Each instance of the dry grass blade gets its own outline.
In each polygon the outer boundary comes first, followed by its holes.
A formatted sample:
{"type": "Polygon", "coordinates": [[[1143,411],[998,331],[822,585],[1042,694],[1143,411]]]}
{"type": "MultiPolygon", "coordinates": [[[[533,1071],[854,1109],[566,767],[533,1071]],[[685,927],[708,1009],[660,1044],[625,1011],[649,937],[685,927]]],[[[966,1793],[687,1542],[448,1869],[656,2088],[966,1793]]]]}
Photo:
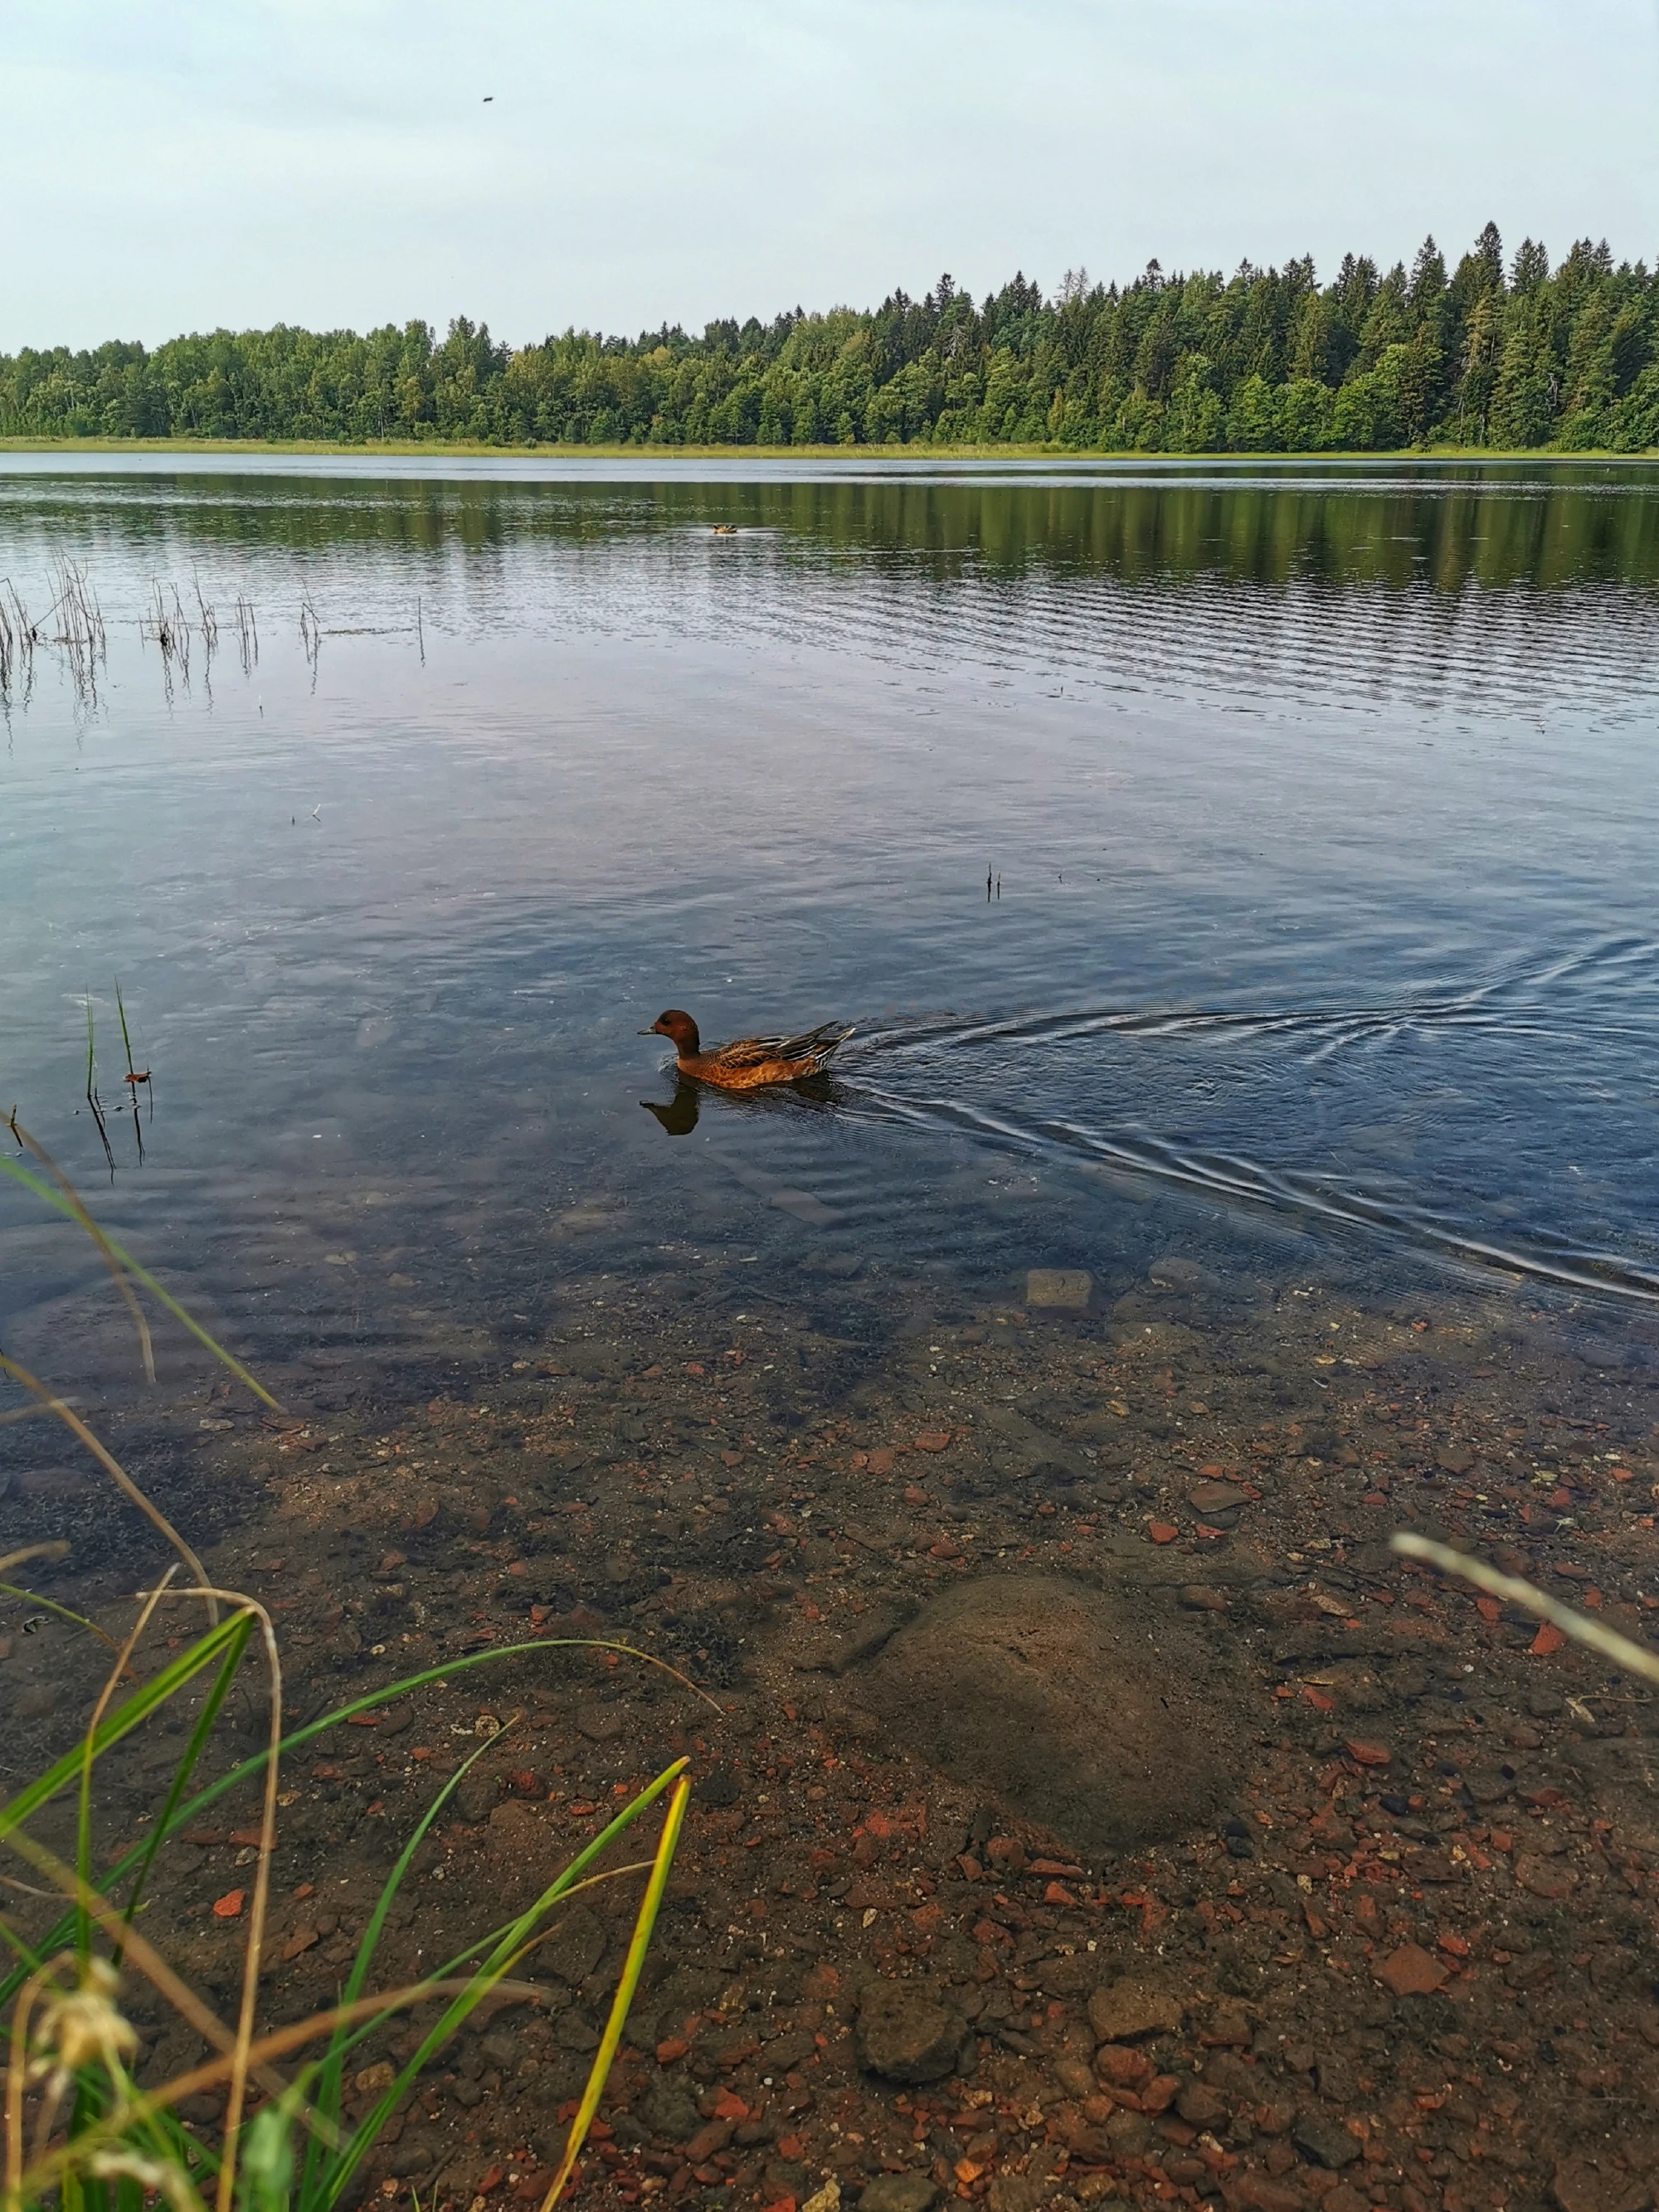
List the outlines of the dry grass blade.
{"type": "Polygon", "coordinates": [[[690,1792],[690,1781],[684,1777],[676,1784],[608,2021],[592,2066],[584,2094],[573,2121],[563,2158],[543,2203],[542,2212],[551,2212],[568,2185],[599,2106],[641,1973],[647,1951],[666,1885],[690,1792]]]}
{"type": "Polygon", "coordinates": [[[29,1154],[46,1168],[61,1189],[76,1220],[94,1243],[128,1308],[137,1334],[147,1382],[154,1387],[156,1378],[153,1346],[148,1323],[125,1270],[109,1241],[89,1212],[71,1182],[44,1146],[20,1124],[15,1108],[8,1123],[13,1135],[29,1154]]]}
{"type": "MultiPolygon", "coordinates": [[[[128,1923],[104,1896],[24,1830],[13,1827],[5,1837],[5,1844],[94,1920],[125,1960],[130,1960],[201,2037],[221,2051],[216,2079],[224,2080],[234,2061],[236,2037],[136,1929],[128,1923]]],[[[258,2078],[272,2094],[282,2094],[289,2085],[273,2071],[261,2069],[258,2078]]]]}
{"type": "MultiPolygon", "coordinates": [[[[283,1410],[272,1395],[173,1297],[162,1285],[114,1239],[106,1237],[103,1240],[129,1276],[149,1291],[230,1373],[274,1413],[283,1410]]],[[[46,1202],[73,1218],[76,1218],[66,1198],[19,1163],[0,1156],[0,1170],[23,1183],[46,1202]]],[[[92,1087],[89,1056],[88,1101],[95,1107],[95,1095],[92,1087]]]]}
{"type": "Polygon", "coordinates": [[[67,1556],[70,1547],[67,1542],[59,1540],[30,1546],[0,1557],[0,1573],[8,1572],[13,1568],[36,1559],[58,1559],[67,1556]]]}
{"type": "Polygon", "coordinates": [[[1522,1578],[1509,1576],[1450,1547],[1402,1532],[1391,1537],[1391,1548],[1401,1556],[1429,1565],[1464,1579],[1503,1602],[1512,1603],[1558,1628],[1565,1636],[1601,1654],[1626,1672],[1659,1684],[1659,1656],[1588,1616],[1555,1601],[1522,1578]]]}
{"type": "MultiPolygon", "coordinates": [[[[281,2094],[283,2086],[270,2064],[343,2027],[395,2013],[437,1997],[467,1995],[474,1985],[467,1980],[450,1977],[431,1979],[335,2007],[268,2034],[254,2045],[249,2055],[259,2080],[274,2083],[273,2094],[281,2094]]],[[[131,2100],[119,2117],[123,2129],[142,2123],[187,2097],[224,2086],[232,2061],[226,2057],[207,2061],[131,2100]]],[[[88,2133],[70,2142],[57,2142],[39,2166],[20,2174],[20,2189],[7,2188],[7,2212],[15,2202],[40,2201],[96,2135],[88,2133]]],[[[545,2002],[549,1995],[548,1984],[502,1978],[493,1985],[495,1994],[523,2002],[545,2002]]],[[[302,2105],[295,2115],[305,2123],[313,2118],[302,2105]]]]}
{"type": "Polygon", "coordinates": [[[31,1405],[10,1409],[0,1414],[0,1428],[28,1419],[47,1417],[47,1408],[39,1405],[31,1405]]]}
{"type": "MultiPolygon", "coordinates": [[[[20,1364],[0,1354],[0,1371],[9,1375],[68,1427],[98,1461],[119,1489],[164,1537],[202,1586],[211,1580],[195,1553],[168,1521],[137,1486],[80,1417],[20,1364]]],[[[210,1621],[216,1624],[219,1618],[216,1600],[207,1598],[210,1621]]]]}

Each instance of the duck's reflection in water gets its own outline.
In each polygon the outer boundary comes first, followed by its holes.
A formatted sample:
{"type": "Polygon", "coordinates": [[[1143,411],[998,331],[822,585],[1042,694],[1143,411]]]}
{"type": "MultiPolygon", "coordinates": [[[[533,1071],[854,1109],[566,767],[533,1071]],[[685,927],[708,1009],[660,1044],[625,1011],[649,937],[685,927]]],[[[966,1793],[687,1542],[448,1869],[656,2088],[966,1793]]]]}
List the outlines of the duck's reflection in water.
{"type": "Polygon", "coordinates": [[[708,1086],[682,1079],[677,1080],[673,1097],[666,1103],[647,1099],[639,1102],[671,1137],[689,1135],[697,1127],[700,1109],[707,1099],[714,1099],[723,1110],[748,1114],[775,1112],[802,1108],[817,1111],[832,1110],[844,1100],[844,1091],[828,1077],[819,1077],[748,1092],[711,1091],[708,1086]]]}
{"type": "Polygon", "coordinates": [[[672,1136],[684,1136],[696,1127],[699,1114],[698,1085],[685,1080],[678,1080],[672,1099],[665,1103],[651,1100],[640,1101],[641,1107],[655,1117],[664,1130],[672,1136]]]}

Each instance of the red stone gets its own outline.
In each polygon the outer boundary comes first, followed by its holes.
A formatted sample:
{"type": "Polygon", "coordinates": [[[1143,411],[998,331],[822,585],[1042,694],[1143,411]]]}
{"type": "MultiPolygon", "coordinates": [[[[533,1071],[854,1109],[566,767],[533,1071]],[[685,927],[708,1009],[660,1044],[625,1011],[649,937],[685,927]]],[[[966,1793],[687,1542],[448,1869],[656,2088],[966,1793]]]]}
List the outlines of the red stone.
{"type": "Polygon", "coordinates": [[[1380,1962],[1375,1969],[1377,1976],[1395,1996],[1433,1994],[1443,1989],[1448,1978],[1447,1969],[1428,1952],[1415,1943],[1406,1943],[1380,1962]]]}
{"type": "Polygon", "coordinates": [[[1359,1765],[1369,1767],[1382,1767],[1390,1764],[1392,1754],[1386,1747],[1360,1741],[1349,1741],[1345,1747],[1349,1755],[1359,1765]]]}

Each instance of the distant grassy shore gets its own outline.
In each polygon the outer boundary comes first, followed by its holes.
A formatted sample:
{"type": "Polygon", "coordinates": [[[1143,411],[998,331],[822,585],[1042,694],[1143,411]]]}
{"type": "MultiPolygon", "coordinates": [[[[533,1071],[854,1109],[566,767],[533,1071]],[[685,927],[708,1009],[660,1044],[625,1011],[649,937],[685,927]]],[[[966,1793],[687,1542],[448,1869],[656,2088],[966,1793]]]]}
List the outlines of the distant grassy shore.
{"type": "Polygon", "coordinates": [[[364,441],[32,437],[0,439],[0,453],[193,453],[586,459],[813,460],[858,465],[881,459],[993,460],[1006,459],[1109,460],[1165,469],[1191,466],[1363,466],[1403,462],[1551,463],[1555,465],[1659,463],[1659,446],[1635,453],[1603,449],[1442,446],[1357,451],[1176,452],[1064,446],[1053,443],[1000,444],[714,445],[541,443],[517,446],[438,440],[364,441]]]}

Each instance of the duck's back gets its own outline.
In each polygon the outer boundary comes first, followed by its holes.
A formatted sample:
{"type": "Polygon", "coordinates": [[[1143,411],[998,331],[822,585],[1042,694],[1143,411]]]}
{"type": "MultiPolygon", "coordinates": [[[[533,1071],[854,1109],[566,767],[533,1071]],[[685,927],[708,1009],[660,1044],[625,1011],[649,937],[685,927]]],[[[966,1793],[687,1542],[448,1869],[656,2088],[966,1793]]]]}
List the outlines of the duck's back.
{"type": "Polygon", "coordinates": [[[851,1033],[851,1027],[826,1023],[793,1036],[753,1037],[736,1040],[680,1063],[686,1072],[727,1088],[745,1089],[800,1080],[820,1073],[840,1043],[851,1033]]]}

